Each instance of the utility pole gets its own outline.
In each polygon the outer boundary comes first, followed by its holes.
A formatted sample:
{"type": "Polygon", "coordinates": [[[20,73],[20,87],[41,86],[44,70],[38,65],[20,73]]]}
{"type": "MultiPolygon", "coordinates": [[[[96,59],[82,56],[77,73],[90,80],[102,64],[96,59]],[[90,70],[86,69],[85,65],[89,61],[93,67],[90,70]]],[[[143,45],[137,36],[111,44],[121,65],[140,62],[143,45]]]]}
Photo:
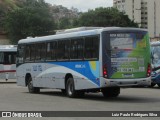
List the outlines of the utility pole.
{"type": "Polygon", "coordinates": [[[154,0],[154,37],[156,37],[156,2],[154,0]]]}

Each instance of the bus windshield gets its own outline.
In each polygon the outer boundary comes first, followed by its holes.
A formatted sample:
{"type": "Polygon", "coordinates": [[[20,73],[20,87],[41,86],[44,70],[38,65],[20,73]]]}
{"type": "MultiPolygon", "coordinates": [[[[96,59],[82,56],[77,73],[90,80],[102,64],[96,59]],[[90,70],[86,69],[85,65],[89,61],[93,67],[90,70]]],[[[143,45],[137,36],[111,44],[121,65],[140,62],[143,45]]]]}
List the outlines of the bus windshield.
{"type": "Polygon", "coordinates": [[[147,32],[132,32],[128,33],[118,32],[114,32],[109,34],[108,34],[110,45],[106,44],[107,54],[107,55],[110,59],[108,69],[110,70],[109,74],[109,78],[142,78],[146,77],[147,68],[149,63],[149,56],[151,56],[147,54],[150,48],[149,47],[149,38],[147,32]]]}
{"type": "Polygon", "coordinates": [[[156,46],[151,46],[151,54],[152,56],[151,55],[152,61],[152,66],[153,68],[160,67],[160,45],[154,45],[156,46]]]}

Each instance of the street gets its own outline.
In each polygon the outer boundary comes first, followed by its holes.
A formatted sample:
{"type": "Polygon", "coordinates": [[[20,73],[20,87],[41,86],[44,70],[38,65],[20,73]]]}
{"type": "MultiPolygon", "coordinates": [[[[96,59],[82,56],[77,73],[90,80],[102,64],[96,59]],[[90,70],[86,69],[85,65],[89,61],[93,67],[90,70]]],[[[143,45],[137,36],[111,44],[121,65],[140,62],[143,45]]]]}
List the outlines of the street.
{"type": "Polygon", "coordinates": [[[116,98],[105,98],[99,93],[87,93],[84,98],[69,98],[62,94],[60,90],[52,89],[41,89],[41,92],[38,94],[32,94],[28,93],[28,91],[27,87],[25,87],[17,86],[16,83],[9,83],[7,84],[0,84],[0,107],[1,111],[159,111],[160,109],[160,98],[159,94],[160,90],[158,87],[150,88],[123,88],[122,87],[120,96],[116,98]]]}

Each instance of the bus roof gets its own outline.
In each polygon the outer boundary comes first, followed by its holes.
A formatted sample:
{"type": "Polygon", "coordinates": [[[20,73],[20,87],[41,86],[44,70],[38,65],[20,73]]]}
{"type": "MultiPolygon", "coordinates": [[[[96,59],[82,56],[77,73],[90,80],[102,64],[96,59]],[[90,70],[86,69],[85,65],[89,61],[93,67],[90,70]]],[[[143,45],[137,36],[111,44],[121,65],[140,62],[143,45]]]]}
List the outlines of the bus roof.
{"type": "Polygon", "coordinates": [[[56,34],[60,34],[69,33],[73,32],[71,33],[76,32],[77,32],[89,30],[102,29],[104,27],[80,27],[76,28],[66,29],[61,30],[57,30],[56,34]]]}
{"type": "Polygon", "coordinates": [[[155,42],[150,42],[151,46],[156,46],[160,45],[160,41],[153,41],[155,42]]]}
{"type": "Polygon", "coordinates": [[[25,39],[20,40],[18,43],[19,44],[23,44],[32,43],[46,41],[61,39],[69,38],[73,38],[82,36],[86,36],[99,34],[103,31],[108,31],[123,30],[134,30],[147,31],[146,29],[134,28],[130,28],[114,27],[80,27],[84,30],[76,31],[78,28],[77,28],[70,30],[67,29],[67,31],[61,32],[55,35],[44,36],[40,37],[28,37],[25,39]]]}
{"type": "Polygon", "coordinates": [[[17,46],[15,45],[0,45],[0,52],[12,52],[17,51],[17,46]]]}

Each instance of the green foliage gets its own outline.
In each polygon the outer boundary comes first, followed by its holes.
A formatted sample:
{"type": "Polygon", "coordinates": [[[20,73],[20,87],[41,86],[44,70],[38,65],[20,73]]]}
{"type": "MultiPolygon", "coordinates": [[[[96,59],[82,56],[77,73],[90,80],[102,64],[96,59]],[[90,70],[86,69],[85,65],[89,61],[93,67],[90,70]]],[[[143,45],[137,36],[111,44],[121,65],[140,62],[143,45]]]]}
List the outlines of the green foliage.
{"type": "Polygon", "coordinates": [[[42,36],[52,34],[54,34],[54,30],[58,27],[58,29],[66,29],[74,27],[87,26],[109,27],[109,26],[130,27],[138,27],[138,24],[135,23],[129,19],[127,15],[125,15],[114,8],[98,8],[94,10],[89,10],[88,12],[84,13],[79,13],[79,15],[77,11],[73,9],[74,13],[77,13],[77,15],[77,16],[67,9],[62,7],[63,6],[52,7],[47,4],[44,0],[4,0],[3,4],[0,4],[0,31],[3,30],[3,26],[5,26],[5,30],[8,34],[12,43],[17,43],[18,40],[25,38],[29,36],[42,36]],[[10,7],[6,7],[7,4],[10,7]],[[4,20],[4,16],[6,16],[5,18],[4,20]]]}
{"type": "Polygon", "coordinates": [[[79,24],[79,20],[78,22],[79,19],[78,18],[74,18],[72,21],[72,27],[76,27],[74,26],[80,27],[78,26],[79,24]]]}
{"type": "Polygon", "coordinates": [[[71,22],[69,18],[65,17],[63,19],[62,17],[59,21],[58,25],[58,29],[64,29],[71,28],[71,22]]]}
{"type": "Polygon", "coordinates": [[[8,33],[12,43],[17,43],[18,40],[25,38],[29,36],[35,37],[36,36],[42,36],[51,34],[55,33],[53,31],[56,27],[56,26],[50,13],[47,4],[42,0],[27,0],[27,1],[22,8],[16,9],[8,14],[5,21],[5,26],[6,30],[8,33]]]}
{"type": "Polygon", "coordinates": [[[74,26],[91,26],[106,27],[110,27],[114,26],[121,27],[138,27],[138,24],[135,23],[129,19],[127,15],[125,15],[117,10],[116,8],[104,8],[100,7],[102,8],[97,8],[94,10],[89,10],[88,12],[84,13],[81,14],[78,20],[78,22],[76,21],[72,23],[77,23],[76,25],[74,24],[74,26]]]}

